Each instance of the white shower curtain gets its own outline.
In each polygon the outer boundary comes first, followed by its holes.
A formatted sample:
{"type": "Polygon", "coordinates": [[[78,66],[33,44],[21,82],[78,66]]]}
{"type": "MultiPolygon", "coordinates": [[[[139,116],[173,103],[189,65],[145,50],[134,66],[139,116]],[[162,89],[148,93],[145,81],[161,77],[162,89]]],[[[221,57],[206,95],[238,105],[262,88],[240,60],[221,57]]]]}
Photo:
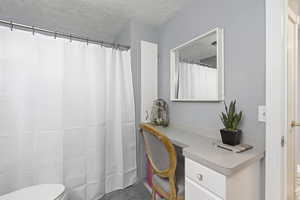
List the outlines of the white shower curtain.
{"type": "Polygon", "coordinates": [[[193,64],[185,62],[179,62],[178,69],[178,99],[203,99],[207,100],[216,99],[218,96],[218,69],[197,64],[193,64]]]}
{"type": "Polygon", "coordinates": [[[35,184],[48,183],[63,183],[68,189],[69,200],[89,200],[96,199],[106,193],[116,189],[121,189],[134,183],[136,179],[136,146],[134,116],[134,104],[130,60],[130,52],[101,47],[96,45],[56,38],[51,37],[18,30],[11,31],[7,28],[0,26],[0,195],[18,189],[35,184]]]}

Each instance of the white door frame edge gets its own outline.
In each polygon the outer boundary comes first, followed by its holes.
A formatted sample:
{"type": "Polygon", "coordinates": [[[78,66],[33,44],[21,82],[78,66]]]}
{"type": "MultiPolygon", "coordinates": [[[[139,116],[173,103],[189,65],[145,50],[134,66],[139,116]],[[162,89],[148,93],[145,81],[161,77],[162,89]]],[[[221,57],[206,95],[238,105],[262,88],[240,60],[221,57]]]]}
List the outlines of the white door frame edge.
{"type": "Polygon", "coordinates": [[[286,166],[286,146],[281,144],[282,140],[286,138],[287,134],[287,22],[288,0],[266,0],[266,61],[266,109],[267,113],[266,128],[266,156],[265,163],[266,161],[265,174],[265,200],[286,200],[286,178],[284,173],[286,166]]]}

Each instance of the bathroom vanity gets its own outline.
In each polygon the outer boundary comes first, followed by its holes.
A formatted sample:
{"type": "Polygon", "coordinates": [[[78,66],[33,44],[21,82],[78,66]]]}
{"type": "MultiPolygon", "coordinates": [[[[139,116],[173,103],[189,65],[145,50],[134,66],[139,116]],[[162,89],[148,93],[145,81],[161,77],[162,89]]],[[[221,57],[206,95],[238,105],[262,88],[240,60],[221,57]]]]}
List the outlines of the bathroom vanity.
{"type": "Polygon", "coordinates": [[[219,141],[215,139],[203,136],[201,132],[184,127],[172,126],[166,128],[153,126],[159,131],[168,137],[175,146],[182,148],[183,155],[185,158],[185,200],[260,200],[262,187],[263,187],[261,169],[261,161],[264,156],[264,150],[256,147],[250,150],[240,153],[236,153],[217,147],[216,145],[219,141]]]}
{"type": "MultiPolygon", "coordinates": [[[[184,157],[183,161],[185,165],[185,200],[263,200],[263,178],[261,161],[264,156],[264,149],[257,146],[247,151],[241,153],[237,153],[216,147],[220,140],[207,137],[212,134],[204,130],[194,130],[190,128],[179,126],[171,126],[166,128],[153,126],[157,130],[168,137],[174,145],[182,149],[182,153],[184,157]]],[[[225,100],[224,87],[224,32],[222,28],[216,28],[170,50],[170,99],[171,103],[178,102],[212,102],[219,103],[225,100]]]]}

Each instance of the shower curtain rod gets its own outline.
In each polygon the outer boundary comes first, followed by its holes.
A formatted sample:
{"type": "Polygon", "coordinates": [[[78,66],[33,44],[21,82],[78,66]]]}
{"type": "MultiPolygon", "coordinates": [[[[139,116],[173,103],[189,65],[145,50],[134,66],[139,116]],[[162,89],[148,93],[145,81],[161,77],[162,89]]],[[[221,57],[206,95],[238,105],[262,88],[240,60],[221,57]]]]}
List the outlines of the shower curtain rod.
{"type": "Polygon", "coordinates": [[[122,50],[126,50],[130,49],[130,46],[122,45],[109,42],[102,41],[85,38],[81,36],[74,34],[68,34],[49,30],[33,26],[31,26],[15,23],[11,21],[0,20],[0,24],[4,25],[5,26],[10,27],[11,30],[16,29],[24,30],[26,31],[30,31],[34,34],[35,33],[39,33],[47,35],[53,35],[55,39],[57,37],[68,39],[70,39],[70,41],[74,40],[79,41],[83,41],[87,43],[87,44],[91,43],[93,44],[97,44],[105,47],[114,48],[122,50]]]}
{"type": "Polygon", "coordinates": [[[181,62],[185,62],[191,64],[196,64],[211,68],[216,68],[214,66],[204,63],[203,64],[200,60],[199,62],[194,61],[190,61],[186,59],[181,59],[180,57],[179,61],[181,62]]]}

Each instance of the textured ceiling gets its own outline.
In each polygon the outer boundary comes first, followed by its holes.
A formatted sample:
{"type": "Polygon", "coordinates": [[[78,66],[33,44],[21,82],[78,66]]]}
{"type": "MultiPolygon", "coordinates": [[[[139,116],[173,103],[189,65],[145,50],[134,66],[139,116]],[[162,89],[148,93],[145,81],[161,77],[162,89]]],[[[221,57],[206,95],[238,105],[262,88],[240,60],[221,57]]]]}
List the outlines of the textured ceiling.
{"type": "Polygon", "coordinates": [[[0,0],[0,18],[6,20],[12,20],[19,23],[23,23],[29,25],[42,26],[43,28],[54,29],[58,31],[75,33],[95,39],[110,41],[112,41],[122,28],[131,20],[137,20],[147,24],[156,25],[160,25],[166,21],[176,13],[186,2],[186,0],[0,0]]]}

